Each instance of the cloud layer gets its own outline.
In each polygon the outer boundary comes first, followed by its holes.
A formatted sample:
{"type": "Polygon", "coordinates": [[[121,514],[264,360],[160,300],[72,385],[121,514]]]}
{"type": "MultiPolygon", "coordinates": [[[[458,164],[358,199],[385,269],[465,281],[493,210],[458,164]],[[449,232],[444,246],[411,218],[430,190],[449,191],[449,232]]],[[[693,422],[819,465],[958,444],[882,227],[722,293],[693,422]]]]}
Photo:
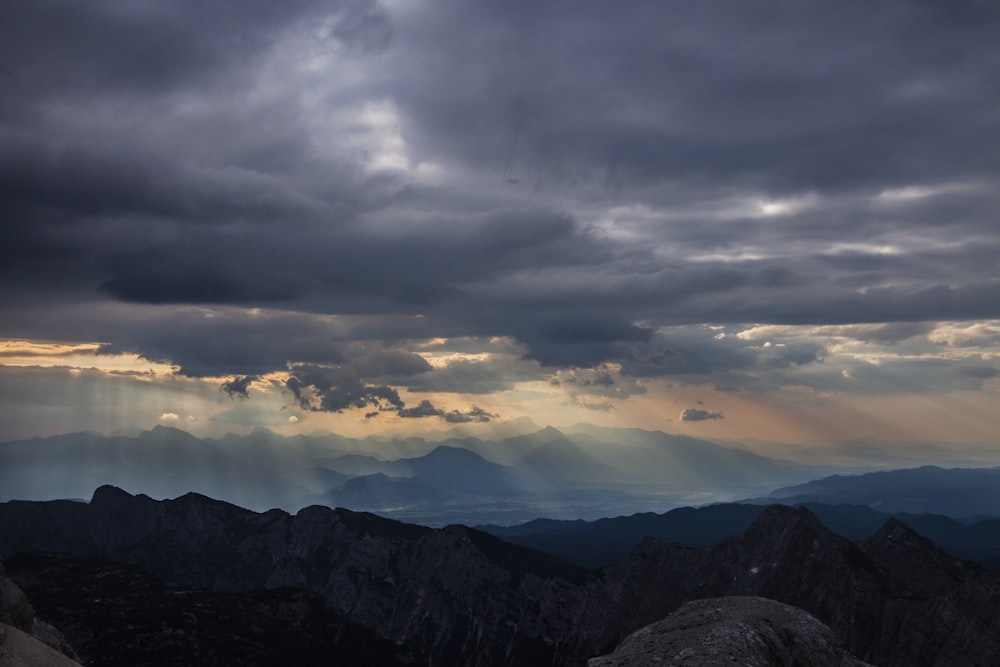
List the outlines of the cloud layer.
{"type": "MultiPolygon", "coordinates": [[[[822,391],[920,390],[933,379],[947,387],[980,389],[1000,373],[990,321],[1000,318],[1000,164],[990,138],[999,135],[1000,9],[983,2],[788,3],[782,0],[636,3],[376,2],[366,0],[176,4],[54,1],[6,4],[0,11],[0,198],[5,240],[0,246],[0,338],[102,343],[100,351],[169,362],[186,377],[223,377],[228,396],[246,398],[258,377],[282,372],[290,403],[305,411],[357,411],[479,422],[496,416],[469,399],[462,408],[441,408],[439,399],[403,400],[399,390],[484,396],[537,380],[562,389],[576,405],[600,408],[646,393],[650,379],[705,382],[730,391],[803,385],[822,391]],[[987,327],[986,348],[968,349],[944,333],[987,327]],[[863,345],[879,348],[879,364],[859,362],[863,345]],[[748,323],[780,327],[761,339],[748,323]]],[[[722,414],[687,408],[681,420],[720,419],[722,414]]]]}

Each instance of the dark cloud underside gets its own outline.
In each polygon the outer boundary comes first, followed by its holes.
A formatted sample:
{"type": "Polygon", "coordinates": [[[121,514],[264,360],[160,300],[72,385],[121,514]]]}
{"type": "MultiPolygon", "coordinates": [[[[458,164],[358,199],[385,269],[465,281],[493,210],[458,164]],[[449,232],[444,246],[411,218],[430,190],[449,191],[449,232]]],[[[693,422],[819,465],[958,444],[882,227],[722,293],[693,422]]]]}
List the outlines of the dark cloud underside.
{"type": "MultiPolygon", "coordinates": [[[[763,350],[687,327],[704,323],[866,324],[861,340],[895,345],[927,334],[930,321],[1000,318],[999,157],[991,139],[1000,135],[1000,9],[993,2],[891,0],[875,3],[712,0],[696,3],[367,2],[97,2],[49,0],[0,7],[0,273],[4,280],[0,336],[101,340],[104,353],[129,352],[173,362],[187,375],[229,377],[223,391],[248,396],[249,379],[274,371],[290,372],[287,388],[305,410],[425,411],[448,421],[486,420],[488,412],[446,412],[429,403],[405,406],[394,387],[487,394],[545,374],[578,395],[623,396],[641,392],[630,378],[741,373],[748,379],[819,362],[825,347],[801,340],[763,350]],[[434,368],[412,351],[416,342],[453,337],[514,340],[519,357],[434,368]],[[578,372],[609,365],[621,370],[610,382],[578,372]],[[326,316],[361,318],[347,328],[326,316]]],[[[966,379],[990,379],[993,367],[971,365],[966,379]]]]}

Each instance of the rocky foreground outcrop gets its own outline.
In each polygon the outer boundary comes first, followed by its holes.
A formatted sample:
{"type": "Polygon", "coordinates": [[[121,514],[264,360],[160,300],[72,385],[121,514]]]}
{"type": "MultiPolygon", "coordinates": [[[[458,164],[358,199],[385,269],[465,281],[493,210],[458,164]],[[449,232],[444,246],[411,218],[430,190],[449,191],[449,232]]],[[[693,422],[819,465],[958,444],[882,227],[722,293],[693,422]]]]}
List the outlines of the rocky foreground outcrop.
{"type": "Polygon", "coordinates": [[[21,588],[5,575],[4,565],[0,561],[0,667],[31,667],[35,666],[58,667],[79,667],[79,663],[72,658],[77,657],[74,651],[66,642],[62,634],[52,626],[35,617],[35,612],[21,588]]]}
{"type": "MultiPolygon", "coordinates": [[[[765,597],[803,609],[829,627],[837,643],[859,658],[883,666],[1000,664],[1000,574],[947,556],[899,522],[891,522],[870,539],[855,543],[829,532],[806,510],[775,506],[764,510],[749,530],[710,549],[696,549],[647,539],[616,565],[592,574],[461,525],[435,530],[342,510],[311,506],[294,515],[275,510],[259,514],[193,494],[162,502],[103,486],[90,502],[0,503],[0,546],[5,554],[17,551],[56,551],[142,565],[161,579],[187,587],[234,593],[260,589],[297,588],[322,596],[337,614],[432,664],[500,665],[505,664],[581,665],[590,657],[608,653],[632,631],[662,619],[690,600],[736,595],[765,597]]],[[[22,583],[30,597],[33,583],[22,583]]]]}
{"type": "Polygon", "coordinates": [[[628,636],[611,654],[589,660],[586,667],[645,667],[649,665],[695,667],[716,667],[735,663],[744,667],[791,667],[797,665],[808,665],[812,667],[872,667],[869,663],[859,660],[840,647],[832,630],[814,617],[800,609],[764,598],[735,596],[698,600],[687,603],[661,621],[646,626],[628,636]]]}

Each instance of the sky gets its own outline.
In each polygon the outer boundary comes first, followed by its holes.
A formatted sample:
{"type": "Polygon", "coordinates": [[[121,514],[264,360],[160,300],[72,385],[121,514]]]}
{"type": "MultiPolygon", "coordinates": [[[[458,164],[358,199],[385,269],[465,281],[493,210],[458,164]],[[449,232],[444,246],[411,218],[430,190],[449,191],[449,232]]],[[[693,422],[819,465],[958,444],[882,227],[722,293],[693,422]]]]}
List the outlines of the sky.
{"type": "Polygon", "coordinates": [[[699,2],[323,1],[14,0],[0,5],[0,439],[169,425],[212,436],[263,426],[285,434],[326,429],[349,435],[578,423],[638,427],[732,442],[773,442],[805,447],[865,442],[1000,446],[1000,5],[985,1],[704,0],[699,2]]]}

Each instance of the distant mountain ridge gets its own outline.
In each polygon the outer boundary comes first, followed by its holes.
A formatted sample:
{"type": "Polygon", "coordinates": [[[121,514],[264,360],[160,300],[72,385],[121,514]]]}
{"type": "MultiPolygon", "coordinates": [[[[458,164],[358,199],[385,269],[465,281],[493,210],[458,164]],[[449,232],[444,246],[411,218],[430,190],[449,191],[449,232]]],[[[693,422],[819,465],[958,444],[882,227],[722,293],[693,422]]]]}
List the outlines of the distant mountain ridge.
{"type": "Polygon", "coordinates": [[[721,503],[698,508],[680,507],[660,514],[649,512],[590,521],[567,521],[539,519],[511,526],[481,524],[476,527],[507,540],[546,552],[586,567],[603,567],[623,557],[644,535],[696,547],[710,546],[747,529],[765,505],[776,503],[807,507],[831,530],[850,539],[863,539],[891,519],[904,521],[951,554],[1000,569],[1000,468],[954,469],[926,466],[918,468],[853,475],[836,475],[777,490],[763,497],[734,503],[721,503]]]}
{"type": "Polygon", "coordinates": [[[885,513],[907,512],[912,514],[933,513],[956,517],[1000,517],[1000,467],[982,468],[958,468],[946,469],[936,466],[924,466],[917,468],[874,472],[857,475],[835,475],[775,490],[763,497],[748,501],[763,504],[778,502],[794,504],[815,502],[832,504],[845,503],[870,506],[885,513]]]}
{"type": "Polygon", "coordinates": [[[70,435],[0,443],[0,500],[87,497],[103,483],[127,488],[162,499],[194,491],[261,511],[277,507],[293,512],[310,504],[344,505],[432,525],[454,522],[514,521],[549,515],[603,516],[638,506],[657,508],[679,505],[689,496],[760,493],[792,481],[802,481],[813,476],[805,469],[697,439],[634,429],[591,429],[567,434],[551,427],[490,441],[468,436],[429,441],[416,437],[394,439],[348,438],[334,434],[282,436],[262,428],[244,436],[230,434],[220,439],[198,438],[175,428],[160,426],[133,436],[70,435]]]}
{"type": "MultiPolygon", "coordinates": [[[[722,503],[696,508],[688,507],[678,508],[659,514],[650,512],[591,521],[539,519],[512,526],[476,525],[479,529],[516,544],[535,549],[584,567],[597,568],[609,565],[622,558],[646,536],[691,547],[708,547],[746,531],[766,506],[743,503],[722,503]]],[[[989,519],[967,524],[943,515],[898,513],[887,514],[865,506],[816,503],[795,503],[811,511],[831,531],[852,540],[859,540],[872,534],[890,520],[902,521],[933,541],[938,546],[954,556],[976,561],[988,567],[1000,570],[1000,519],[989,519]]]]}
{"type": "Polygon", "coordinates": [[[61,501],[0,503],[0,546],[5,552],[32,550],[60,551],[141,564],[169,582],[235,593],[263,587],[299,587],[325,596],[339,614],[435,664],[527,664],[578,665],[590,657],[607,653],[632,631],[662,618],[689,600],[726,596],[761,596],[803,609],[830,628],[839,644],[859,658],[881,666],[996,664],[1000,649],[1000,575],[948,556],[901,522],[892,520],[867,539],[855,543],[828,531],[808,510],[776,506],[764,508],[746,531],[704,550],[644,538],[622,561],[593,574],[467,527],[427,528],[342,510],[311,506],[293,516],[276,509],[260,514],[192,493],[171,501],[158,501],[102,486],[89,504],[61,501]]]}

